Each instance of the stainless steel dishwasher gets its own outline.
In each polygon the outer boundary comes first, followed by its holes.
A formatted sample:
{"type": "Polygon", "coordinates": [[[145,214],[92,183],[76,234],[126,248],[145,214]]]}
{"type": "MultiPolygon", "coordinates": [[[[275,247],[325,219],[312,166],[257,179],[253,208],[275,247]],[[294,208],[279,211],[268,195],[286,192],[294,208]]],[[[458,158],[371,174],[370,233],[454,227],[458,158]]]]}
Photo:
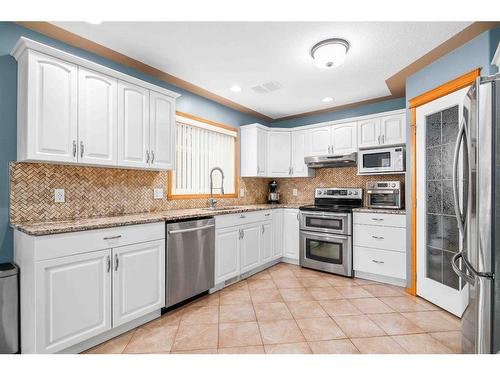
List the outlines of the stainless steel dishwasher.
{"type": "Polygon", "coordinates": [[[215,248],[215,220],[211,218],[200,219],[166,224],[166,304],[167,308],[208,290],[214,286],[215,248]]]}

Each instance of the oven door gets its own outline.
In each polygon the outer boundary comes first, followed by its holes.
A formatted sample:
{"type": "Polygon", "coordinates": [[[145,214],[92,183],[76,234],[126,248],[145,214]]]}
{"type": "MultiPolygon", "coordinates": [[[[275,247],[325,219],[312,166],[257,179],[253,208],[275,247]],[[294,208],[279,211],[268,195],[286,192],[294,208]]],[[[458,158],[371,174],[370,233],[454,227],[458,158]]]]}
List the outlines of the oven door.
{"type": "Polygon", "coordinates": [[[367,194],[368,203],[368,207],[373,208],[384,208],[401,209],[401,198],[400,194],[398,190],[368,190],[367,194]]]}
{"type": "Polygon", "coordinates": [[[315,269],[351,277],[353,273],[352,268],[352,236],[336,235],[310,232],[301,230],[300,233],[300,265],[304,267],[315,269]]]}
{"type": "Polygon", "coordinates": [[[349,235],[352,233],[350,214],[344,213],[335,213],[317,212],[301,211],[300,220],[300,229],[302,230],[329,233],[349,235]]]}

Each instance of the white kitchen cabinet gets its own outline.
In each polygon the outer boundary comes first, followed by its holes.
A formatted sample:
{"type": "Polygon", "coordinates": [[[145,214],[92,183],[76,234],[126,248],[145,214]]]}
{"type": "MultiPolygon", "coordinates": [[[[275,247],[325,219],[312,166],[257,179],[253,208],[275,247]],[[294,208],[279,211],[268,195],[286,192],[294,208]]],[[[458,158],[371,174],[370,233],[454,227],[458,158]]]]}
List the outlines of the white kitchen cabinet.
{"type": "Polygon", "coordinates": [[[274,209],[272,212],[272,220],[273,238],[272,259],[280,259],[283,255],[283,209],[274,209]]]}
{"type": "Polygon", "coordinates": [[[262,227],[260,223],[254,223],[243,226],[240,230],[241,231],[240,256],[240,272],[244,273],[260,265],[260,259],[261,231],[262,227]]]}
{"type": "Polygon", "coordinates": [[[76,148],[77,144],[77,128],[78,114],[77,110],[78,86],[78,66],[35,51],[28,51],[19,58],[18,71],[18,106],[17,110],[18,122],[18,161],[53,161],[67,163],[77,162],[76,148]]]}
{"type": "Polygon", "coordinates": [[[165,304],[165,240],[157,240],[113,248],[113,327],[116,327],[140,317],[146,314],[162,308],[165,304]]]}
{"type": "Polygon", "coordinates": [[[393,114],[395,115],[385,116],[381,118],[381,143],[388,146],[402,144],[406,143],[406,118],[405,114],[393,114]]]}
{"type": "Polygon", "coordinates": [[[252,124],[241,127],[240,133],[241,135],[241,177],[263,177],[267,176],[267,156],[268,148],[267,144],[268,140],[268,133],[267,128],[259,124],[252,124]]]}
{"type": "Polygon", "coordinates": [[[360,148],[380,146],[380,118],[370,118],[357,122],[358,126],[358,147],[360,148]]]}
{"type": "Polygon", "coordinates": [[[357,152],[358,148],[357,129],[357,122],[348,122],[350,123],[345,123],[333,125],[331,129],[331,153],[334,155],[342,155],[357,152]]]}
{"type": "Polygon", "coordinates": [[[268,133],[268,162],[267,177],[288,177],[292,175],[291,150],[291,133],[288,131],[276,131],[270,130],[268,133]]]}
{"type": "Polygon", "coordinates": [[[166,95],[154,91],[150,91],[150,164],[153,169],[158,169],[167,170],[174,169],[175,151],[175,128],[176,124],[175,117],[175,99],[166,95]]]}
{"type": "Polygon", "coordinates": [[[117,80],[111,77],[80,67],[78,72],[78,161],[81,163],[109,165],[114,165],[117,161],[117,80]]]}
{"type": "Polygon", "coordinates": [[[311,177],[315,175],[314,169],[308,168],[304,161],[304,157],[308,156],[308,152],[307,131],[291,131],[291,177],[311,177]]]}
{"type": "Polygon", "coordinates": [[[262,228],[261,232],[260,255],[260,263],[263,264],[268,262],[272,260],[273,256],[273,224],[271,220],[261,223],[261,228],[262,228]]]}
{"type": "Polygon", "coordinates": [[[125,82],[119,80],[118,85],[118,164],[119,166],[148,168],[150,164],[150,151],[149,147],[150,137],[149,117],[150,113],[149,102],[149,90],[139,86],[125,82]]]}
{"type": "Polygon", "coordinates": [[[299,209],[283,209],[283,256],[287,258],[299,261],[299,209]]]}
{"type": "Polygon", "coordinates": [[[320,127],[307,130],[307,141],[308,149],[307,147],[308,155],[306,156],[322,156],[330,153],[331,143],[331,126],[320,127]]]}
{"type": "Polygon", "coordinates": [[[237,276],[240,274],[240,228],[238,226],[220,229],[217,229],[215,233],[215,285],[237,276]]]}
{"type": "Polygon", "coordinates": [[[40,262],[35,265],[35,283],[36,289],[34,302],[37,310],[35,315],[37,330],[35,335],[36,345],[34,352],[39,353],[54,353],[111,329],[111,249],[106,249],[100,251],[53,259],[40,262]]]}

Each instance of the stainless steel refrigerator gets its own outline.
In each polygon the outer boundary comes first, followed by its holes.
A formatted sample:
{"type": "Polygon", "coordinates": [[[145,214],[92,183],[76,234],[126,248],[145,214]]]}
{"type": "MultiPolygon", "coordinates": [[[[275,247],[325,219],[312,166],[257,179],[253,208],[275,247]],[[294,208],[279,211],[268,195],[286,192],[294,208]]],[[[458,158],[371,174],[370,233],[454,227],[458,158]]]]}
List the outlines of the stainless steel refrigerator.
{"type": "Polygon", "coordinates": [[[462,250],[452,258],[452,266],[454,270],[469,287],[469,302],[462,318],[462,348],[465,353],[496,353],[500,351],[500,271],[500,243],[500,73],[494,76],[478,78],[467,93],[464,103],[462,120],[460,124],[454,153],[453,186],[455,209],[462,240],[462,250]]]}

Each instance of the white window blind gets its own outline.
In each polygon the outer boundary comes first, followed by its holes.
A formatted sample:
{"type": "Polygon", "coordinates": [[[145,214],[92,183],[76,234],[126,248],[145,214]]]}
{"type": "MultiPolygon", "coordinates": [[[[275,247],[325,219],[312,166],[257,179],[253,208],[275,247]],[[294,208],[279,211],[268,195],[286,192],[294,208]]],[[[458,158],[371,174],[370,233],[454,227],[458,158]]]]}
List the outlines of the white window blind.
{"type": "MultiPolygon", "coordinates": [[[[210,172],[213,167],[219,166],[224,171],[224,194],[235,194],[235,145],[237,132],[203,122],[180,116],[177,116],[176,135],[176,167],[172,174],[172,193],[175,195],[210,194],[210,172]]],[[[217,170],[213,175],[213,187],[221,187],[221,176],[217,170]]],[[[220,189],[214,189],[214,194],[220,194],[220,189]]]]}

